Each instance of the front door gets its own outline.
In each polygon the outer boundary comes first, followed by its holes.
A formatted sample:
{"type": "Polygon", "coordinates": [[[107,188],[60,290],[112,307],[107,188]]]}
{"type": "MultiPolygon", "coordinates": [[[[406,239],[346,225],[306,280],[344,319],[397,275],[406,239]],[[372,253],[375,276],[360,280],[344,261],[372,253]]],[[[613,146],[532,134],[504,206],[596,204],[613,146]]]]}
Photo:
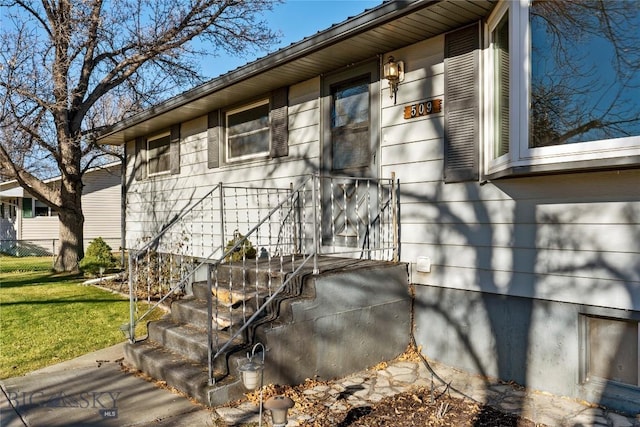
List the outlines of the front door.
{"type": "Polygon", "coordinates": [[[372,61],[325,77],[323,81],[322,176],[321,192],[322,196],[322,242],[324,247],[331,247],[333,251],[357,252],[370,245],[372,237],[371,226],[377,211],[377,180],[379,173],[379,78],[379,61],[372,61]]]}

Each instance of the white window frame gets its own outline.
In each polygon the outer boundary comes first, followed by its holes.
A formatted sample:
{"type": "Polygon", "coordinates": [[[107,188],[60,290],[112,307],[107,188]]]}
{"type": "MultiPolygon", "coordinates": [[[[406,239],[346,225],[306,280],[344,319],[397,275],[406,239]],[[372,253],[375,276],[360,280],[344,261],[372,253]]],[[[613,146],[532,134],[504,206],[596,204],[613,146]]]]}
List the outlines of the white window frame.
{"type": "Polygon", "coordinates": [[[33,216],[34,218],[41,217],[49,217],[54,216],[52,213],[52,209],[47,205],[43,202],[35,198],[33,198],[32,206],[33,212],[33,216]],[[36,212],[37,207],[38,208],[45,208],[46,210],[46,214],[42,215],[38,215],[36,212]]]}
{"type": "Polygon", "coordinates": [[[149,165],[152,159],[151,154],[152,150],[150,147],[150,143],[156,140],[163,138],[169,137],[169,150],[171,150],[170,145],[171,147],[170,132],[166,131],[147,138],[146,143],[146,147],[147,157],[146,161],[147,175],[149,177],[171,174],[171,170],[170,159],[167,169],[160,171],[155,172],[151,172],[149,165]]]}
{"type": "Polygon", "coordinates": [[[531,31],[529,17],[529,8],[530,0],[501,1],[487,20],[484,59],[484,71],[483,83],[485,96],[484,109],[484,132],[485,174],[489,175],[501,172],[510,168],[543,166],[562,171],[564,165],[570,167],[569,163],[620,158],[632,156],[640,156],[640,135],[628,137],[543,147],[529,148],[529,114],[531,79],[531,31]],[[509,77],[510,81],[509,98],[510,121],[509,126],[509,152],[494,159],[495,150],[494,141],[496,119],[493,112],[494,103],[493,96],[494,92],[492,67],[494,63],[491,45],[491,34],[505,13],[509,15],[509,77]]]}
{"type": "MultiPolygon", "coordinates": [[[[225,163],[234,163],[259,158],[264,158],[269,156],[271,152],[271,147],[272,143],[271,138],[271,121],[268,112],[268,123],[266,128],[268,134],[268,145],[267,150],[240,156],[230,157],[229,140],[229,135],[228,131],[229,127],[229,116],[248,110],[266,105],[270,107],[270,100],[266,98],[242,106],[234,109],[228,110],[224,112],[225,128],[225,163]]],[[[263,132],[265,128],[262,128],[254,132],[263,132]]]]}

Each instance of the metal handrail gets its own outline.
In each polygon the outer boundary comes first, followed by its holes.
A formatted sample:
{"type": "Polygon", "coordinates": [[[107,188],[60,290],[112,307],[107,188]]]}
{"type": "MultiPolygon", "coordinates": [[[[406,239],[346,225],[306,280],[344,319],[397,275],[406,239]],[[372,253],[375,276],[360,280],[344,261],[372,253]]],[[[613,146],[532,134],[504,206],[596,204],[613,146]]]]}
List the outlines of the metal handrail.
{"type": "MultiPolygon", "coordinates": [[[[216,248],[185,275],[162,297],[152,305],[140,316],[136,320],[135,315],[135,307],[133,303],[130,304],[130,321],[128,327],[128,335],[131,342],[135,342],[135,326],[163,303],[178,290],[183,288],[186,283],[192,278],[196,271],[204,265],[212,263],[216,265],[224,261],[227,257],[244,244],[252,234],[286,203],[290,201],[298,191],[306,185],[312,177],[306,177],[295,189],[291,190],[290,195],[279,203],[241,239],[237,240],[235,244],[223,253],[219,258],[215,259],[213,257],[221,248],[216,248]]],[[[134,301],[136,296],[134,293],[133,274],[133,260],[137,259],[159,241],[162,236],[176,224],[217,190],[223,188],[222,184],[217,184],[213,189],[187,209],[179,216],[175,218],[155,236],[140,249],[129,255],[129,275],[130,301],[134,301]]]]}
{"type": "MultiPolygon", "coordinates": [[[[277,298],[291,281],[296,277],[308,261],[317,257],[317,251],[312,253],[303,258],[301,263],[265,301],[246,321],[236,332],[232,334],[228,341],[224,344],[213,355],[212,328],[212,321],[208,323],[210,325],[208,334],[209,338],[209,386],[215,385],[215,379],[213,375],[213,364],[216,358],[225,352],[240,335],[265,311],[269,304],[277,298]]],[[[211,271],[212,267],[210,264],[207,279],[207,284],[209,291],[209,295],[211,295],[212,289],[211,271]]],[[[212,313],[209,313],[211,319],[212,313]]]]}
{"type": "MultiPolygon", "coordinates": [[[[214,385],[213,362],[229,348],[238,337],[247,331],[300,273],[302,268],[313,259],[313,275],[318,273],[318,254],[358,253],[362,256],[386,258],[392,250],[392,258],[397,261],[398,253],[397,187],[394,174],[390,180],[349,177],[330,177],[314,174],[302,178],[296,188],[260,188],[225,186],[220,183],[178,216],[142,247],[129,255],[130,319],[128,331],[131,342],[135,342],[135,326],[155,309],[187,284],[206,263],[207,287],[209,383],[214,385]],[[271,289],[271,274],[267,274],[269,297],[249,316],[243,301],[242,312],[243,320],[242,324],[231,321],[240,328],[229,331],[230,339],[219,348],[214,348],[218,343],[218,326],[214,329],[213,296],[213,272],[234,253],[244,248],[245,243],[253,241],[266,252],[271,266],[272,255],[280,258],[280,272],[284,273],[283,264],[290,256],[292,262],[277,289],[271,289]],[[147,254],[147,294],[151,295],[150,288],[156,273],[160,278],[169,276],[169,290],[165,295],[160,284],[160,298],[141,316],[135,318],[135,303],[138,294],[133,292],[140,278],[134,284],[134,262],[138,263],[143,254],[147,254]],[[329,241],[323,242],[324,220],[330,220],[327,231],[333,232],[337,221],[357,219],[356,237],[346,246],[329,241]],[[341,191],[346,188],[343,199],[337,201],[338,216],[333,215],[333,204],[329,218],[325,217],[320,195],[330,187],[333,193],[334,186],[341,191]],[[249,228],[245,235],[240,234],[225,246],[225,235],[235,227],[249,228]],[[179,279],[173,285],[174,265],[178,264],[179,279]],[[246,220],[239,221],[239,212],[247,211],[246,220]],[[214,235],[204,244],[204,238],[210,235],[209,229],[214,235]],[[219,220],[220,230],[214,232],[214,226],[219,220]],[[188,260],[188,272],[184,268],[184,258],[188,260]],[[219,190],[219,207],[214,195],[219,190]],[[309,183],[311,183],[311,203],[309,203],[309,183]],[[266,214],[261,213],[262,205],[268,210],[266,214]],[[272,205],[274,195],[278,199],[276,204],[272,205]],[[367,209],[363,216],[359,209],[367,209]],[[304,254],[295,261],[296,254],[304,254]],[[161,239],[170,232],[165,241],[161,239]],[[218,211],[219,217],[213,218],[218,211]]],[[[242,250],[242,269],[247,271],[246,259],[242,250]]],[[[229,280],[229,293],[236,284],[229,280]]],[[[218,287],[218,273],[215,273],[216,291],[218,287]]],[[[246,294],[244,278],[241,291],[246,294]]],[[[216,320],[219,311],[216,304],[216,320]]]]}
{"type": "Polygon", "coordinates": [[[212,194],[221,187],[221,184],[216,184],[212,190],[195,202],[187,209],[179,215],[173,219],[164,227],[148,242],[139,249],[135,250],[134,256],[137,257],[141,254],[145,252],[149,249],[162,238],[165,233],[192,211],[212,194]]]}

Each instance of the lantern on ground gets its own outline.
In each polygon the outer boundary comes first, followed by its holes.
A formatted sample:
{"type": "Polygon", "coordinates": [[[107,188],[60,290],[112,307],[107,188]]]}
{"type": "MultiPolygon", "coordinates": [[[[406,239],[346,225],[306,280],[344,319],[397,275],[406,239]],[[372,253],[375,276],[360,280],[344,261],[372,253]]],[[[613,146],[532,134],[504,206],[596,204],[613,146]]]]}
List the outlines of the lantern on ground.
{"type": "Polygon", "coordinates": [[[280,395],[270,397],[265,403],[264,407],[271,411],[273,427],[285,427],[287,423],[288,410],[294,406],[294,403],[292,399],[286,396],[280,395]]]}

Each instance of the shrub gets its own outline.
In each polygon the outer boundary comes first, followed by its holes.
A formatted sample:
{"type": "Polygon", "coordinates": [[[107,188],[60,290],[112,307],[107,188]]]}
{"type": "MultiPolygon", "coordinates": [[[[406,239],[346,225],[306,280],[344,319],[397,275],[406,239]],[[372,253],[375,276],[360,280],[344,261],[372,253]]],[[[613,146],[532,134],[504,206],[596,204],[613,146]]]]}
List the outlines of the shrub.
{"type": "Polygon", "coordinates": [[[115,266],[116,260],[112,253],[111,247],[100,237],[98,237],[91,242],[87,248],[84,258],[80,262],[80,268],[85,272],[95,275],[99,273],[101,268],[106,270],[115,266]]]}
{"type": "MultiPolygon", "coordinates": [[[[232,251],[225,259],[228,262],[241,261],[244,259],[255,259],[256,255],[256,250],[253,246],[251,242],[247,239],[241,244],[232,251]]],[[[234,238],[228,241],[225,248],[225,251],[229,251],[239,242],[244,239],[244,236],[236,230],[234,233],[234,238]]]]}

